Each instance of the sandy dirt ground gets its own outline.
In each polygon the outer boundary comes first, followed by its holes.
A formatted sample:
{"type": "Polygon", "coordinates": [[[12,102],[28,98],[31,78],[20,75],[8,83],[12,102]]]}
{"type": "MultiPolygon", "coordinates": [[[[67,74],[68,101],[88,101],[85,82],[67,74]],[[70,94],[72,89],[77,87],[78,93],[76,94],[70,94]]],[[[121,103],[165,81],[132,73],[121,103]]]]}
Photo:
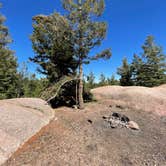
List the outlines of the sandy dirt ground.
{"type": "Polygon", "coordinates": [[[3,166],[166,166],[166,126],[165,93],[166,86],[162,86],[154,89],[148,88],[134,87],[133,91],[129,88],[124,89],[121,87],[103,87],[93,91],[98,101],[96,102],[86,104],[85,109],[81,111],[64,107],[55,110],[55,118],[46,126],[30,139],[21,147],[12,156],[3,166]],[[114,112],[118,112],[127,116],[138,124],[141,130],[132,130],[124,127],[112,128],[110,126],[107,122],[103,120],[102,116],[108,116],[114,112]],[[147,109],[146,103],[151,109],[147,109]],[[151,104],[155,104],[152,107],[151,104]]]}

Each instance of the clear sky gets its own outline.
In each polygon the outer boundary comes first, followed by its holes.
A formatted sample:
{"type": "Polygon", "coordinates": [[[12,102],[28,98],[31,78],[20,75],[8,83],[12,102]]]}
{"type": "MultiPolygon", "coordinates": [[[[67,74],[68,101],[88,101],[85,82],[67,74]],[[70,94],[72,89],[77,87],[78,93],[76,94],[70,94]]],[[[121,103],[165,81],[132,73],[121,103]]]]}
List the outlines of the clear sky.
{"type": "MultiPolygon", "coordinates": [[[[127,57],[130,62],[134,53],[141,53],[141,46],[144,42],[146,37],[149,35],[153,35],[155,38],[157,43],[163,47],[166,51],[166,0],[106,0],[106,6],[105,11],[101,19],[108,22],[108,29],[107,36],[100,48],[96,48],[91,52],[94,54],[106,48],[111,47],[113,55],[109,61],[102,61],[93,62],[89,65],[84,66],[85,75],[91,71],[93,71],[97,77],[102,73],[109,77],[113,74],[116,74],[116,70],[121,64],[122,58],[127,57]]],[[[7,17],[6,25],[8,26],[13,42],[10,46],[11,49],[15,50],[17,58],[19,63],[28,61],[28,57],[33,57],[34,55],[29,37],[32,32],[32,18],[34,15],[43,14],[49,15],[55,11],[59,12],[63,14],[63,9],[60,0],[0,0],[1,3],[3,3],[3,7],[1,13],[7,17]]],[[[28,63],[29,70],[34,73],[37,66],[33,63],[28,63]]]]}

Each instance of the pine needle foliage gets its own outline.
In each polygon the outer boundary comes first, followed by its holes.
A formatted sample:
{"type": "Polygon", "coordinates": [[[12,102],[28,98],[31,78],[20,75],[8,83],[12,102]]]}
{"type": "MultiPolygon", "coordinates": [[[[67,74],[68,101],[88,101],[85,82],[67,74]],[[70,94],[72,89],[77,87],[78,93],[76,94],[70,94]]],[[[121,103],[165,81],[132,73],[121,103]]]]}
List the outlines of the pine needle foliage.
{"type": "Polygon", "coordinates": [[[109,59],[111,57],[111,53],[110,49],[107,49],[98,54],[93,56],[89,56],[90,51],[97,46],[99,46],[106,35],[107,25],[104,21],[97,21],[102,14],[104,10],[105,5],[104,0],[62,0],[63,7],[66,11],[65,15],[61,15],[57,13],[54,13],[48,16],[42,15],[35,16],[33,19],[34,20],[33,29],[33,33],[31,37],[32,42],[34,51],[36,52],[36,56],[30,59],[40,65],[39,72],[47,76],[51,83],[55,83],[59,81],[62,77],[67,76],[75,76],[78,80],[78,98],[79,108],[82,109],[83,107],[83,64],[89,64],[91,60],[97,60],[101,58],[105,59],[109,59]]]}
{"type": "Polygon", "coordinates": [[[8,44],[12,42],[12,41],[9,35],[8,28],[4,25],[5,19],[5,18],[1,13],[0,15],[0,99],[4,99],[9,98],[18,97],[18,81],[17,66],[17,62],[13,51],[12,51],[8,48],[8,44]]]}

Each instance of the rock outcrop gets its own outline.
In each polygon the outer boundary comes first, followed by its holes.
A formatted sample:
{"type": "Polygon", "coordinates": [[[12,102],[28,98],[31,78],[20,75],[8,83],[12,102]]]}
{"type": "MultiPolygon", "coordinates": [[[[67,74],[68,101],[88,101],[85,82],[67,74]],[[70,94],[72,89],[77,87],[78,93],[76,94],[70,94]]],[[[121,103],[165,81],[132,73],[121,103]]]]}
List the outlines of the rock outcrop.
{"type": "Polygon", "coordinates": [[[47,125],[54,116],[54,111],[48,106],[46,102],[40,99],[34,98],[22,98],[20,99],[0,100],[0,165],[8,159],[11,155],[14,152],[24,143],[44,126],[47,125]]]}
{"type": "Polygon", "coordinates": [[[166,116],[166,85],[162,85],[162,86],[150,88],[146,87],[132,86],[128,87],[116,86],[107,86],[101,87],[94,89],[91,91],[95,98],[96,99],[100,101],[103,100],[105,101],[108,100],[115,104],[120,108],[127,108],[127,107],[132,109],[148,111],[148,112],[152,112],[160,116],[166,116]]]}

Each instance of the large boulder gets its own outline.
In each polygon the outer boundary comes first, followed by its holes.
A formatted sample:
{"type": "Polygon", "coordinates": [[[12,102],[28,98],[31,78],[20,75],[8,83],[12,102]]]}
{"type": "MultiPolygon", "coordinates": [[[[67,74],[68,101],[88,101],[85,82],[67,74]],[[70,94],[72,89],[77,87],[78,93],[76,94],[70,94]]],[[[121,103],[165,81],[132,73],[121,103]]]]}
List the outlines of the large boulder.
{"type": "Polygon", "coordinates": [[[0,100],[0,165],[8,159],[11,155],[14,152],[24,143],[44,126],[47,125],[54,116],[54,112],[45,101],[40,99],[34,98],[19,98],[21,99],[0,100]]]}
{"type": "Polygon", "coordinates": [[[128,107],[134,109],[138,110],[142,110],[155,113],[156,114],[160,116],[165,116],[166,114],[166,85],[162,85],[162,86],[150,88],[146,87],[132,86],[128,87],[116,86],[107,86],[101,87],[94,89],[91,91],[95,98],[95,99],[100,100],[109,100],[116,105],[118,104],[120,106],[126,108],[128,107]]]}

